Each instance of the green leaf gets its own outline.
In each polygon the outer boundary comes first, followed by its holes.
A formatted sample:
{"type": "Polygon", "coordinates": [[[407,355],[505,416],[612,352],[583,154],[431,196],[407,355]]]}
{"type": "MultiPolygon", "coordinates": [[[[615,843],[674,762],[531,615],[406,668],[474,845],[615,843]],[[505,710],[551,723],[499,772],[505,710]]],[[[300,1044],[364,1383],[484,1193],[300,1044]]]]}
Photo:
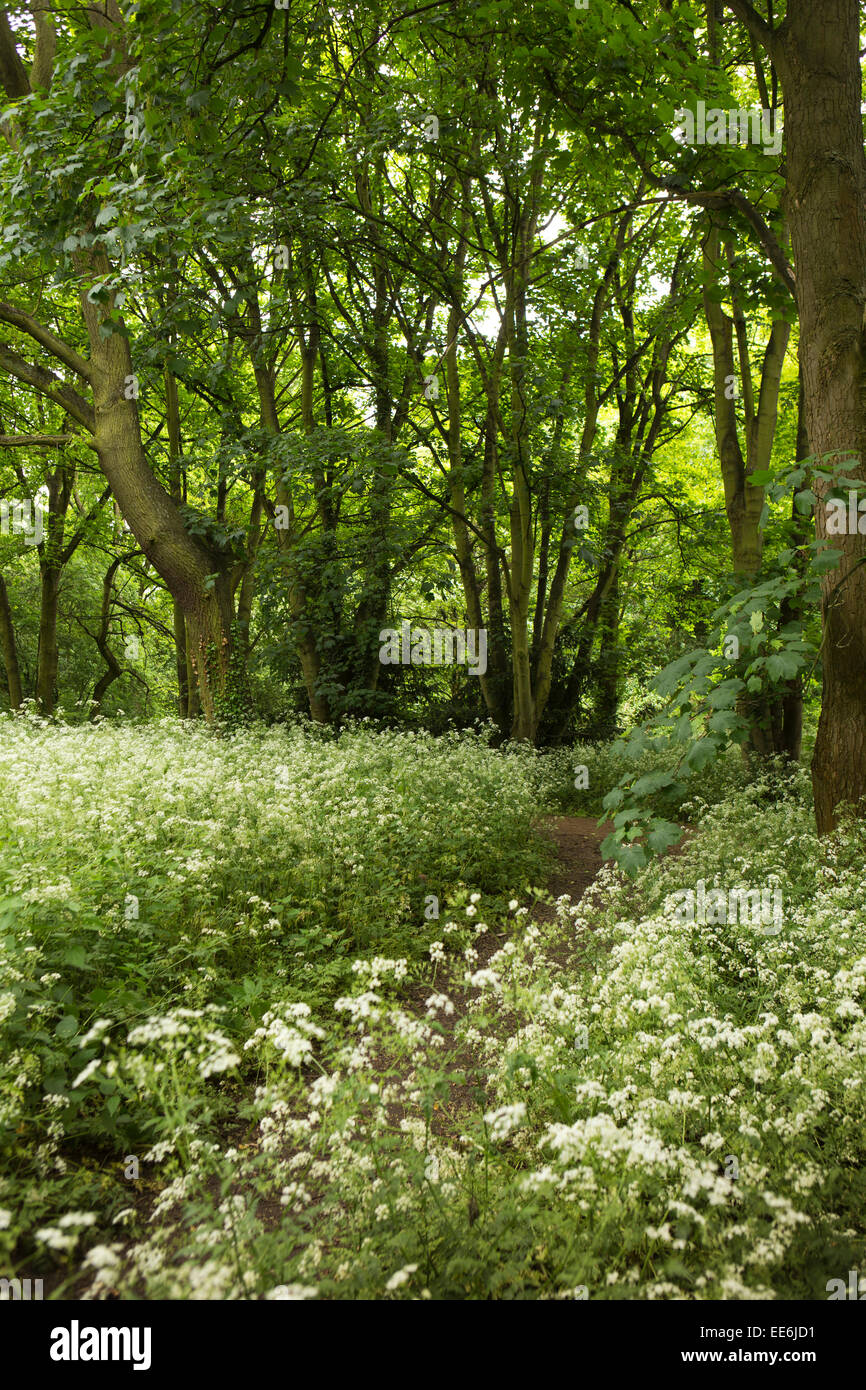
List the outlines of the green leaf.
{"type": "Polygon", "coordinates": [[[662,853],[680,840],[683,833],[682,828],[675,823],[665,820],[657,820],[652,823],[652,827],[647,838],[647,842],[650,848],[658,853],[662,853]]]}
{"type": "Polygon", "coordinates": [[[685,763],[693,771],[698,772],[716,757],[719,749],[719,742],[716,737],[706,736],[694,744],[689,750],[686,756],[685,763]]]}
{"type": "Polygon", "coordinates": [[[774,680],[786,680],[794,678],[798,673],[804,663],[798,656],[790,652],[780,652],[769,656],[767,660],[767,667],[770,677],[774,680]]]}
{"type": "Polygon", "coordinates": [[[811,563],[811,567],[814,572],[818,574],[823,574],[837,567],[843,555],[843,551],[833,548],[826,548],[815,555],[811,563]]]}
{"type": "Polygon", "coordinates": [[[66,950],[60,957],[60,963],[80,968],[87,966],[87,958],[86,953],[83,947],[79,945],[75,945],[66,950]]]}
{"type": "Polygon", "coordinates": [[[815,496],[810,488],[797,492],[794,496],[794,505],[801,514],[806,515],[811,512],[816,500],[815,496]]]}
{"type": "Polygon", "coordinates": [[[639,778],[630,789],[630,793],[633,798],[637,799],[659,790],[663,787],[669,787],[675,780],[675,775],[672,771],[656,770],[639,778]]]}
{"type": "Polygon", "coordinates": [[[708,728],[711,732],[725,734],[742,725],[744,720],[732,709],[722,709],[715,713],[708,722],[708,728]]]}
{"type": "Polygon", "coordinates": [[[738,678],[732,678],[723,682],[708,695],[708,703],[712,709],[730,709],[734,704],[737,696],[743,688],[744,682],[738,678]]]}

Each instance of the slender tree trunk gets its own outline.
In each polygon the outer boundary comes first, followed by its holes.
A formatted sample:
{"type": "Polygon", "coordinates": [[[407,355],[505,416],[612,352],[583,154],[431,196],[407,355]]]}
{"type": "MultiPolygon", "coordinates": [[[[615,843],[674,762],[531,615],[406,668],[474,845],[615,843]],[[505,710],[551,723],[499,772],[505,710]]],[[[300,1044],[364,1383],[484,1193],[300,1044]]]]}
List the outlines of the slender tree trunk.
{"type": "MultiPolygon", "coordinates": [[[[181,469],[182,446],[179,403],[176,378],[167,366],[164,373],[166,392],[166,415],[169,445],[169,470],[170,494],[176,506],[183,502],[183,483],[181,469]]],[[[173,602],[173,626],[175,645],[175,661],[178,689],[178,712],[181,719],[189,716],[189,676],[186,645],[186,627],[182,608],[176,598],[173,602]]]]}
{"type": "Polygon", "coordinates": [[[10,708],[17,709],[21,706],[23,698],[17,650],[17,643],[5,579],[0,574],[0,650],[5,668],[10,708]]]}
{"type": "Polygon", "coordinates": [[[703,254],[705,277],[704,308],[712,345],[714,373],[714,425],[725,494],[725,503],[730,532],[734,574],[752,578],[761,571],[763,536],[759,525],[764,503],[764,487],[750,484],[751,473],[768,468],[775,434],[781,377],[790,329],[781,319],[772,325],[763,360],[758,400],[755,404],[745,322],[732,289],[734,318],[729,317],[712,295],[713,281],[722,282],[721,236],[718,227],[713,225],[705,240],[703,254]],[[741,447],[737,403],[742,397],[746,447],[741,447]],[[739,361],[735,360],[734,344],[735,327],[739,361]]]}
{"type": "Polygon", "coordinates": [[[619,699],[620,661],[620,593],[619,570],[617,566],[603,600],[599,623],[600,634],[599,673],[596,709],[598,736],[607,740],[615,737],[619,699]]]}
{"type": "MultiPolygon", "coordinates": [[[[276,490],[277,505],[287,511],[289,526],[276,529],[278,544],[288,568],[288,601],[293,620],[293,634],[303,674],[312,719],[317,723],[330,724],[331,716],[328,698],[320,691],[321,661],[313,620],[310,613],[306,591],[293,554],[295,517],[293,498],[285,482],[278,476],[276,490]]],[[[264,362],[255,360],[259,345],[253,344],[254,372],[258,390],[263,428],[273,437],[281,433],[272,372],[264,362]]]]}
{"type": "Polygon", "coordinates": [[[57,638],[57,625],[61,570],[54,565],[43,561],[39,564],[41,573],[39,638],[36,689],[36,697],[41,714],[48,717],[54,713],[56,700],[59,658],[57,638]]]}
{"type": "Polygon", "coordinates": [[[117,557],[110,565],[104,578],[99,631],[94,637],[96,644],[106,666],[106,670],[95,684],[91,699],[90,720],[95,722],[101,713],[103,699],[111,684],[123,674],[123,668],[109,645],[108,638],[111,615],[112,594],[115,575],[122,561],[122,557],[117,557]]]}
{"type": "MultiPolygon", "coordinates": [[[[188,627],[190,661],[198,676],[202,706],[209,720],[214,716],[214,697],[222,690],[230,657],[231,641],[230,603],[227,612],[220,574],[223,558],[188,534],[176,506],[151,470],[142,443],[129,341],[113,329],[124,326],[110,317],[117,307],[112,294],[105,303],[89,298],[93,286],[111,281],[114,271],[104,250],[93,249],[73,256],[80,287],[80,305],[91,354],[86,362],[69,346],[37,324],[34,336],[59,360],[86,381],[92,393],[92,408],[67,384],[58,385],[53,375],[26,363],[18,364],[24,379],[68,408],[72,416],[93,431],[93,443],[114,498],[146,558],[152,563],[183,610],[188,627]]],[[[4,16],[0,11],[0,83],[11,98],[29,95],[30,85],[4,16]]],[[[118,79],[129,66],[125,48],[128,33],[116,0],[110,0],[102,11],[94,6],[87,15],[92,26],[107,30],[118,79]]],[[[37,47],[33,81],[42,88],[52,79],[53,24],[44,16],[36,24],[37,47]]]]}
{"type": "Polygon", "coordinates": [[[487,406],[484,433],[484,457],[481,487],[481,529],[484,539],[484,559],[488,604],[488,671],[485,694],[493,718],[504,738],[508,733],[511,716],[511,687],[504,613],[502,561],[496,535],[496,484],[498,469],[498,418],[502,360],[505,346],[505,334],[500,330],[487,388],[487,406]]]}

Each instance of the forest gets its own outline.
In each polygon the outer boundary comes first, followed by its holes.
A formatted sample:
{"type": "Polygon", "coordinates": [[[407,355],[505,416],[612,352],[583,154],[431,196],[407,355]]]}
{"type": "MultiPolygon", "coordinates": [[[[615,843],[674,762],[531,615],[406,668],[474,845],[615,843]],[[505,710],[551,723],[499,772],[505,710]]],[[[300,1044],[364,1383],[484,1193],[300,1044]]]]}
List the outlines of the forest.
{"type": "Polygon", "coordinates": [[[0,1300],[384,1300],[823,1301],[866,1296],[866,176],[861,79],[866,14],[855,0],[34,0],[0,12],[0,1300]]]}

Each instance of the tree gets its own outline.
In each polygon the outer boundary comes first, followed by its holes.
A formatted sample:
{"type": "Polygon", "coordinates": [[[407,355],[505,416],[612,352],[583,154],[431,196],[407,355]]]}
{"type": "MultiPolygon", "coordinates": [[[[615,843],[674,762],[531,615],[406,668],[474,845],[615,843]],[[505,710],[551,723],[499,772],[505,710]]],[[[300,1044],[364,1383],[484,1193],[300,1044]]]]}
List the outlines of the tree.
{"type": "MultiPolygon", "coordinates": [[[[789,0],[784,20],[776,25],[761,16],[748,0],[727,0],[728,6],[767,51],[780,76],[784,97],[786,156],[786,206],[795,268],[806,429],[814,457],[838,462],[843,473],[859,481],[866,478],[866,164],[861,110],[860,7],[856,0],[789,0]]],[[[857,533],[832,539],[842,551],[841,562],[823,578],[823,700],[812,766],[817,825],[822,834],[833,829],[841,802],[857,803],[866,793],[866,603],[866,541],[857,533]]],[[[826,510],[820,502],[816,510],[817,535],[826,536],[826,510]]],[[[821,498],[827,492],[827,482],[818,486],[821,498]]]]}

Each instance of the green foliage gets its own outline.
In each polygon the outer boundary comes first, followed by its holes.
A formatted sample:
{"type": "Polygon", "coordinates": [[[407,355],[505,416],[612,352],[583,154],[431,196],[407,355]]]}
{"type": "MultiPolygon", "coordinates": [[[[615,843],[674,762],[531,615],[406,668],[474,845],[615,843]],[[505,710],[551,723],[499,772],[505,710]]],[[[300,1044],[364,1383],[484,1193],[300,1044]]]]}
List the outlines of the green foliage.
{"type": "MultiPolygon", "coordinates": [[[[815,837],[802,774],[783,784],[764,782],[697,809],[703,826],[683,854],[651,863],[632,883],[608,867],[579,907],[562,900],[552,920],[457,893],[423,954],[359,956],[340,984],[345,993],[295,1001],[275,978],[238,980],[237,1014],[207,1012],[227,982],[220,955],[184,1007],[163,996],[157,1012],[83,1048],[96,1064],[87,1085],[114,1079],[146,1113],[165,1117],[147,1169],[161,1175],[147,1224],[131,1208],[108,1233],[97,1224],[105,1208],[94,1176],[86,1210],[59,1215],[57,1179],[0,1237],[14,1239],[31,1215],[42,1223],[36,1243],[65,1260],[77,1249],[94,1295],[111,1287],[123,1298],[410,1299],[824,1299],[828,1282],[855,1264],[863,1239],[864,1109],[862,1079],[866,943],[862,915],[865,840],[858,822],[823,843],[815,837]],[[741,920],[718,926],[678,922],[673,904],[699,880],[724,886],[770,884],[784,903],[780,931],[766,935],[741,920]],[[258,1086],[240,1110],[248,1128],[225,1135],[208,1122],[222,1087],[238,1068],[256,1067],[258,1086]],[[490,931],[504,932],[481,966],[477,955],[490,931]]],[[[355,744],[379,765],[406,740],[355,744]]],[[[488,766],[510,774],[517,794],[525,784],[522,760],[494,759],[488,766]]],[[[333,767],[327,745],[318,744],[325,788],[333,767]]],[[[248,910],[243,936],[272,909],[248,910]]],[[[478,752],[461,740],[453,749],[475,766],[478,752]]],[[[50,1016],[72,1037],[59,1000],[50,1016]]],[[[66,1146],[60,1133],[49,1165],[66,1146]]]]}
{"type": "Polygon", "coordinates": [[[707,644],[675,659],[650,684],[661,706],[644,725],[633,730],[617,747],[630,759],[652,751],[670,750],[675,764],[651,778],[625,773],[603,801],[604,811],[613,812],[614,829],[604,842],[603,852],[632,873],[647,863],[648,853],[667,848],[671,838],[656,814],[660,799],[661,807],[674,810],[695,778],[704,778],[707,768],[733,744],[747,750],[762,734],[771,740],[773,714],[793,682],[801,694],[803,681],[813,674],[820,654],[815,616],[806,624],[787,616],[793,611],[815,614],[820,596],[820,575],[841,556],[817,539],[795,551],[783,549],[768,568],[769,577],[732,595],[713,615],[707,644]]]}
{"type": "Polygon", "coordinates": [[[241,732],[220,737],[176,724],[79,729],[8,717],[1,722],[6,755],[0,768],[0,940],[4,984],[0,993],[0,1100],[4,1122],[0,1207],[14,1206],[16,1224],[0,1231],[0,1243],[18,1259],[59,1247],[33,1233],[69,1209],[96,1206],[104,1222],[125,1206],[124,1156],[137,1153],[146,1172],[170,1154],[183,1164],[221,1127],[248,1111],[242,1093],[268,1072],[266,1057],[244,1051],[243,1041],[273,1010],[326,1010],[354,978],[352,962],[399,950],[417,967],[440,924],[424,915],[428,893],[439,899],[442,914],[467,900],[466,882],[495,897],[533,877],[541,861],[529,835],[533,806],[526,757],[495,754],[476,736],[439,742],[421,736],[373,735],[362,726],[326,743],[297,729],[241,732]]]}

